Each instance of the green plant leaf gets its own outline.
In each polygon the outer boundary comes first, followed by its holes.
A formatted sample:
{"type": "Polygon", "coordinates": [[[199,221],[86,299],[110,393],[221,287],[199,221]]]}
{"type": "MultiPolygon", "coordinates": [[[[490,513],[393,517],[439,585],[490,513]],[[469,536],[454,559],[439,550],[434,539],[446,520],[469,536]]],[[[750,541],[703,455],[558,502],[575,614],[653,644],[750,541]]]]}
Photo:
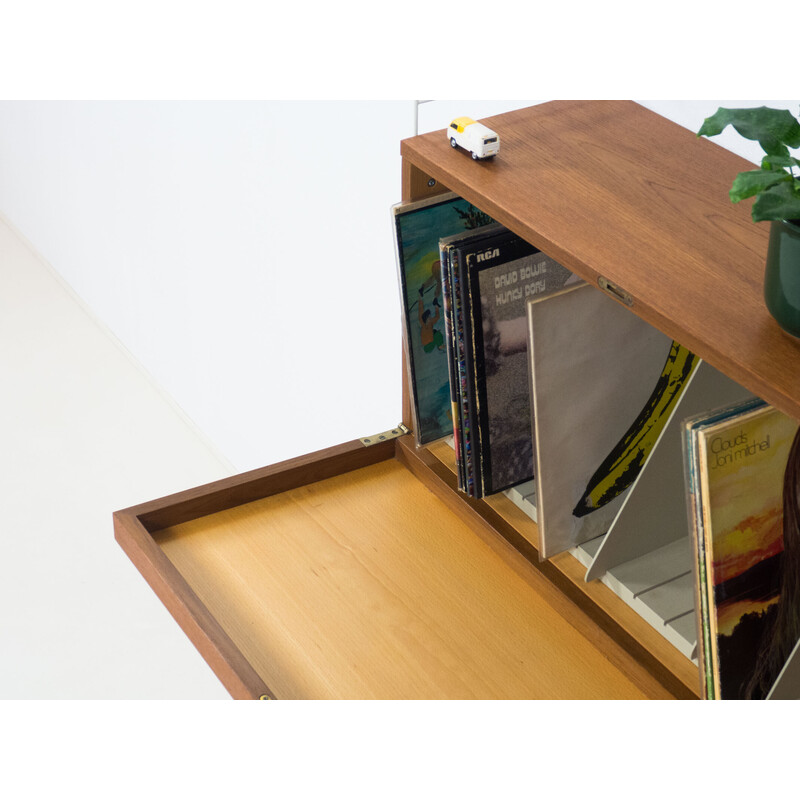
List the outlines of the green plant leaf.
{"type": "Polygon", "coordinates": [[[791,168],[800,166],[800,160],[790,156],[773,156],[767,155],[762,160],[761,165],[762,169],[769,170],[774,170],[780,168],[791,168]]]}
{"type": "Polygon", "coordinates": [[[751,197],[781,182],[793,180],[791,175],[783,170],[771,171],[757,170],[739,173],[734,180],[729,193],[731,201],[736,203],[746,198],[751,197]]]}
{"type": "Polygon", "coordinates": [[[796,181],[779,183],[760,193],[752,208],[752,219],[756,222],[769,220],[796,219],[800,218],[800,193],[798,193],[798,185],[796,181]]]}
{"type": "Polygon", "coordinates": [[[730,124],[743,138],[757,141],[768,155],[789,157],[788,147],[800,147],[800,124],[788,110],[774,109],[763,106],[758,108],[742,109],[729,109],[720,107],[716,113],[706,119],[698,132],[698,136],[702,135],[709,136],[718,135],[730,124]]]}

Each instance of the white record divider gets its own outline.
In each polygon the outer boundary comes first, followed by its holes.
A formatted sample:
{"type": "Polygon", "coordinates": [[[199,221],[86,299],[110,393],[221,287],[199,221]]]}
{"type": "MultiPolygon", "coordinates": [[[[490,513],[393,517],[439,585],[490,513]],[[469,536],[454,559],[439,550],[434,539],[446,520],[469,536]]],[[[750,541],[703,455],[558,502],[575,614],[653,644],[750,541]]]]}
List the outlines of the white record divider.
{"type": "MultiPolygon", "coordinates": [[[[752,398],[753,394],[705,362],[698,362],[639,474],[604,524],[605,532],[590,538],[566,529],[561,506],[584,481],[573,476],[586,468],[584,448],[575,449],[563,433],[563,394],[570,396],[571,427],[580,435],[586,428],[593,402],[619,404],[621,393],[617,380],[590,380],[587,387],[583,372],[573,385],[584,385],[586,393],[569,393],[570,371],[584,368],[587,354],[600,362],[601,373],[617,350],[603,340],[598,352],[597,341],[586,338],[586,331],[600,329],[613,339],[614,334],[632,335],[625,327],[631,318],[618,312],[619,304],[583,283],[528,302],[530,373],[537,475],[534,481],[505,494],[539,524],[539,557],[547,558],[567,548],[587,569],[585,581],[600,580],[689,659],[697,663],[699,623],[696,607],[697,559],[689,520],[683,446],[683,420],[752,398]],[[552,515],[545,521],[542,493],[549,496],[548,504],[558,511],[554,527],[552,515]],[[544,475],[555,454],[564,456],[564,441],[570,445],[559,466],[544,475]],[[547,520],[559,541],[555,547],[545,546],[548,533],[547,520]],[[565,370],[563,354],[570,350],[581,355],[565,370]],[[565,462],[573,469],[571,478],[565,477],[565,462]],[[562,542],[570,536],[574,536],[572,547],[562,542]],[[601,384],[607,386],[608,398],[603,395],[601,384]]],[[[800,698],[800,646],[799,642],[771,689],[768,699],[800,698]]],[[[634,334],[644,341],[650,329],[640,321],[634,334]]],[[[628,366],[627,373],[645,374],[645,370],[628,366]]],[[[634,390],[626,384],[622,393],[634,390]]]]}
{"type": "MultiPolygon", "coordinates": [[[[607,517],[606,532],[567,548],[587,569],[585,581],[600,580],[688,658],[697,664],[699,621],[696,609],[697,559],[688,514],[683,441],[683,424],[686,419],[752,398],[753,394],[702,360],[690,377],[641,471],[614,512],[607,517]]],[[[550,492],[551,504],[558,508],[571,489],[563,481],[563,466],[555,485],[551,470],[546,483],[540,486],[548,460],[563,442],[542,420],[549,419],[564,405],[541,404],[542,394],[537,393],[537,377],[545,376],[548,397],[562,397],[564,377],[545,368],[553,362],[552,352],[563,352],[566,343],[583,354],[585,339],[581,326],[621,328],[627,316],[614,313],[620,304],[606,298],[607,304],[585,283],[528,302],[531,392],[534,420],[537,479],[505,493],[509,498],[539,524],[540,554],[544,559],[554,555],[544,547],[542,498],[538,494],[550,492]],[[540,333],[555,331],[541,347],[537,358],[537,345],[540,333]],[[549,436],[547,458],[543,457],[540,431],[549,436]],[[568,324],[552,324],[564,319],[565,307],[569,309],[568,324]],[[540,360],[544,354],[550,358],[546,365],[540,360]]],[[[800,641],[776,681],[767,699],[800,698],[800,641]]],[[[587,418],[585,404],[569,410],[583,421],[587,418]]],[[[562,518],[558,518],[556,536],[565,537],[562,518]]]]}
{"type": "Polygon", "coordinates": [[[800,641],[795,646],[785,665],[779,674],[772,688],[766,698],[768,700],[791,700],[800,698],[800,641]]]}
{"type": "MultiPolygon", "coordinates": [[[[586,581],[599,580],[605,584],[689,658],[696,661],[698,626],[695,604],[696,561],[686,506],[683,447],[683,420],[708,410],[733,404],[753,397],[751,393],[706,363],[700,362],[686,387],[650,456],[606,534],[573,549],[573,554],[587,566],[586,581]]],[[[800,699],[800,646],[798,642],[766,699],[800,699]]]]}
{"type": "Polygon", "coordinates": [[[695,607],[694,555],[686,508],[682,439],[682,423],[684,419],[710,409],[752,397],[751,393],[706,363],[701,361],[690,378],[639,476],[632,486],[606,534],[593,541],[594,545],[577,556],[588,566],[586,581],[601,580],[691,660],[696,658],[697,622],[695,607]]]}

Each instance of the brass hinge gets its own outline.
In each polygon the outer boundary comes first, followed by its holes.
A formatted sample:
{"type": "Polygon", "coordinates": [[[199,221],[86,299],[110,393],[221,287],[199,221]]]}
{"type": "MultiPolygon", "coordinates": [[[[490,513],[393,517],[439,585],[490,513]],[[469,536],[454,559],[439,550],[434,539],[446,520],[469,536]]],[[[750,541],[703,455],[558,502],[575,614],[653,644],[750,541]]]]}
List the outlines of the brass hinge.
{"type": "Polygon", "coordinates": [[[383,441],[394,439],[412,432],[402,422],[399,425],[392,429],[372,436],[361,438],[360,441],[364,446],[370,446],[383,441]]]}
{"type": "Polygon", "coordinates": [[[632,308],[634,302],[632,296],[622,288],[602,276],[598,276],[598,284],[601,289],[619,301],[632,308]]]}

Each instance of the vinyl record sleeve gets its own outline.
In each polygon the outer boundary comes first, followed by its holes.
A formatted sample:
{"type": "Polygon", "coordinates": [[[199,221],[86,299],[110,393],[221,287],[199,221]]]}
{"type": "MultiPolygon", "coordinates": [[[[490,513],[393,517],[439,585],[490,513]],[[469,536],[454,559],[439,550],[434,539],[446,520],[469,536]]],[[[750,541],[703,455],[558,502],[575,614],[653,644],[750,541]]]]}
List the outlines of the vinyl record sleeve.
{"type": "Polygon", "coordinates": [[[473,461],[473,433],[476,429],[476,420],[471,415],[467,387],[467,378],[460,269],[462,249],[476,242],[506,230],[503,226],[493,223],[475,230],[442,239],[439,246],[442,271],[451,402],[454,428],[454,441],[459,489],[475,497],[475,471],[473,461]]]}
{"type": "MultiPolygon", "coordinates": [[[[591,510],[586,507],[587,493],[599,469],[624,440],[631,426],[649,405],[654,389],[660,382],[674,342],[633,314],[627,308],[586,283],[528,303],[528,327],[536,461],[537,507],[540,557],[548,558],[607,532],[625,498],[627,489],[607,498],[591,510]]],[[[624,469],[642,469],[643,461],[637,457],[624,469]]]]}
{"type": "Polygon", "coordinates": [[[442,283],[439,244],[441,238],[479,227],[493,220],[456,194],[448,193],[417,202],[397,204],[391,208],[404,328],[404,337],[415,437],[418,445],[427,444],[453,434],[453,425],[442,304],[442,283]]]}
{"type": "Polygon", "coordinates": [[[789,469],[790,461],[797,462],[797,448],[793,447],[799,423],[758,399],[717,410],[692,418],[684,423],[686,447],[690,522],[696,548],[700,606],[698,639],[702,644],[703,690],[708,699],[760,699],[765,697],[795,644],[797,636],[785,642],[786,626],[782,623],[781,598],[786,586],[797,580],[788,567],[784,550],[785,542],[795,551],[798,532],[788,528],[797,521],[784,520],[784,503],[797,504],[796,470],[789,469]]]}
{"type": "Polygon", "coordinates": [[[454,291],[454,304],[457,309],[456,317],[458,352],[458,395],[460,411],[467,433],[464,438],[466,460],[465,464],[466,484],[465,490],[470,496],[481,498],[484,493],[484,463],[485,453],[480,424],[478,400],[475,387],[475,336],[472,325],[472,315],[470,289],[470,277],[467,262],[468,257],[478,252],[482,253],[499,241],[507,241],[514,235],[501,225],[492,225],[484,229],[481,236],[460,241],[453,247],[451,268],[454,291]]]}
{"type": "Polygon", "coordinates": [[[452,283],[450,275],[450,250],[441,239],[439,248],[442,278],[442,290],[445,326],[445,334],[447,353],[448,372],[450,391],[451,415],[453,426],[453,445],[457,470],[457,483],[459,490],[464,490],[463,460],[464,456],[462,439],[464,434],[463,423],[458,406],[457,377],[457,348],[454,315],[454,306],[452,292],[452,283]]]}
{"type": "Polygon", "coordinates": [[[694,550],[695,606],[697,613],[697,633],[698,659],[701,675],[701,699],[716,699],[717,691],[714,681],[715,669],[713,665],[714,651],[711,642],[711,610],[714,604],[713,587],[707,572],[704,508],[708,505],[703,499],[703,490],[700,484],[701,458],[699,445],[701,429],[729,419],[733,414],[740,414],[745,408],[761,408],[766,404],[757,399],[743,403],[739,403],[689,418],[683,422],[683,442],[684,468],[687,502],[688,525],[694,550]]]}
{"type": "Polygon", "coordinates": [[[480,467],[480,496],[492,494],[530,480],[534,474],[526,326],[526,307],[530,298],[558,290],[569,281],[579,279],[553,259],[509,231],[462,250],[462,282],[467,355],[468,385],[471,406],[477,414],[478,448],[480,467]]]}

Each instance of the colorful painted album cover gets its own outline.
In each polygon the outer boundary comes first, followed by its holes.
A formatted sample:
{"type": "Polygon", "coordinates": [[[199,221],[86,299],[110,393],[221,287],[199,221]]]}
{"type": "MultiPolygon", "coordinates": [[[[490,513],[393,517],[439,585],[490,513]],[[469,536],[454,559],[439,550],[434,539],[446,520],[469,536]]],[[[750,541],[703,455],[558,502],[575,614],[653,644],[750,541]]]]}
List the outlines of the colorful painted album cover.
{"type": "Polygon", "coordinates": [[[698,640],[705,696],[711,699],[764,699],[797,642],[800,627],[790,606],[796,605],[798,514],[799,448],[795,445],[798,423],[762,401],[752,401],[688,420],[685,429],[690,522],[697,550],[699,636],[698,640]]]}
{"type": "Polygon", "coordinates": [[[490,223],[491,219],[462,198],[450,193],[418,202],[401,204],[393,207],[393,220],[405,332],[405,343],[417,444],[426,444],[453,434],[453,425],[443,308],[441,267],[439,249],[440,239],[490,223]]]}

